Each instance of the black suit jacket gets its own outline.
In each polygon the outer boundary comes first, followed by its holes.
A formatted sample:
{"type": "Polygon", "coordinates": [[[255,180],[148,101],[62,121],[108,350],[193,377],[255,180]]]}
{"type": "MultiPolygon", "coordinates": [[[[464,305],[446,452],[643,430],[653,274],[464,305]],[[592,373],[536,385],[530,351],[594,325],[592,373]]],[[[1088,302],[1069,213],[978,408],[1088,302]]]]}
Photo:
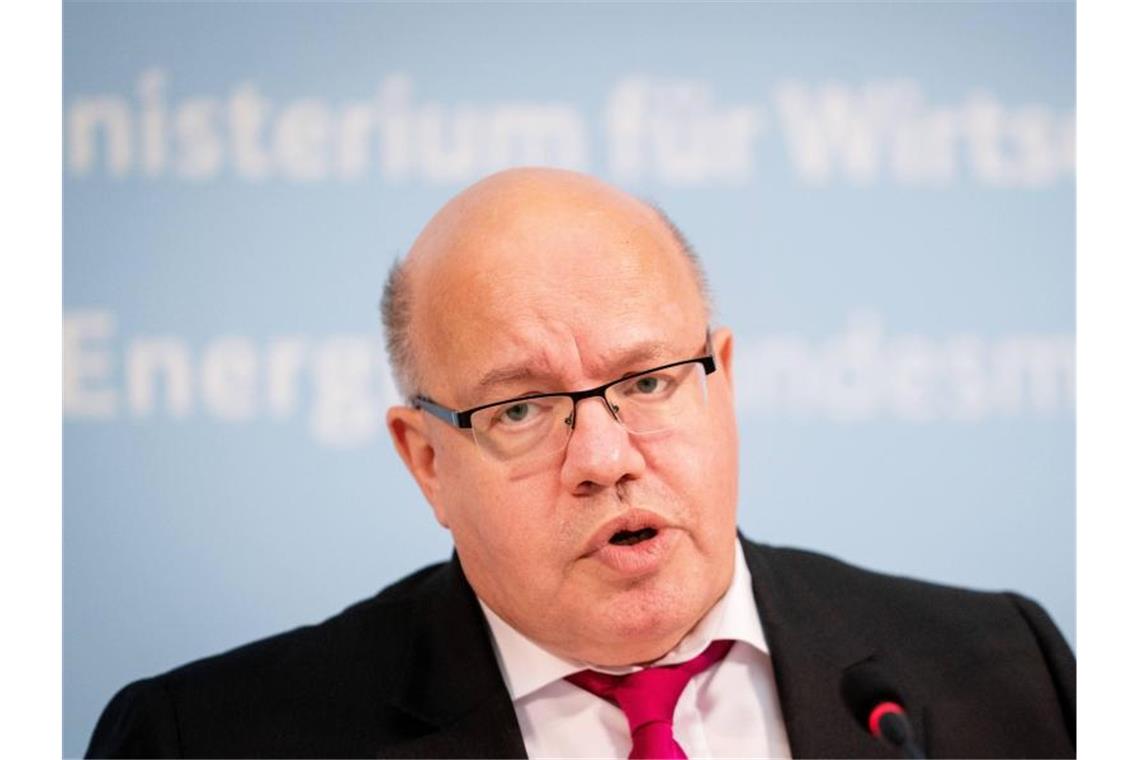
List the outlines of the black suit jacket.
{"type": "MultiPolygon", "coordinates": [[[[498,668],[485,619],[455,557],[448,563],[428,567],[318,625],[304,627],[128,685],[113,698],[96,725],[88,756],[286,757],[523,757],[526,752],[510,699],[498,668]]],[[[1045,612],[1036,603],[1012,593],[978,593],[868,572],[814,553],[743,543],[772,660],[792,754],[797,757],[891,757],[897,755],[864,732],[847,713],[838,689],[843,669],[873,657],[903,690],[919,742],[932,757],[1072,757],[1075,753],[1075,662],[1071,651],[1045,612]]]]}

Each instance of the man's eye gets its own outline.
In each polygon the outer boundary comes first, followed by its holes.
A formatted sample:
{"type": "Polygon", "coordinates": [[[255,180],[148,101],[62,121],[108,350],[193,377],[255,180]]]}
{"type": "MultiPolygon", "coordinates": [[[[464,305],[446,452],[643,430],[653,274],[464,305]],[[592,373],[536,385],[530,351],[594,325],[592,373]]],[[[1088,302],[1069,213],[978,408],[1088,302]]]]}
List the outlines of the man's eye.
{"type": "Polygon", "coordinates": [[[531,403],[523,402],[514,404],[505,408],[502,412],[500,416],[510,422],[523,422],[532,412],[533,406],[531,403]]]}
{"type": "Polygon", "coordinates": [[[662,378],[655,376],[647,376],[636,379],[634,385],[634,389],[637,393],[644,394],[652,394],[661,390],[663,386],[662,378]]]}

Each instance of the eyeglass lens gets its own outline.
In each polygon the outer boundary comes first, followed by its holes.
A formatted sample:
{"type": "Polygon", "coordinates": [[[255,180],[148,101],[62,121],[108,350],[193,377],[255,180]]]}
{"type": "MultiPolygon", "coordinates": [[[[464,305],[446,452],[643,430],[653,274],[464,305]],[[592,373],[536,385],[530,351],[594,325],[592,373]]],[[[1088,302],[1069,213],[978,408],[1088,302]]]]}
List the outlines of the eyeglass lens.
{"type": "MultiPolygon", "coordinates": [[[[648,434],[669,430],[699,414],[705,405],[706,398],[704,373],[699,363],[688,363],[635,376],[610,386],[605,393],[606,402],[619,422],[632,434],[648,434]]],[[[575,409],[572,397],[559,395],[517,400],[474,412],[471,422],[477,444],[496,458],[507,459],[549,453],[566,445],[574,424],[575,409]]]]}

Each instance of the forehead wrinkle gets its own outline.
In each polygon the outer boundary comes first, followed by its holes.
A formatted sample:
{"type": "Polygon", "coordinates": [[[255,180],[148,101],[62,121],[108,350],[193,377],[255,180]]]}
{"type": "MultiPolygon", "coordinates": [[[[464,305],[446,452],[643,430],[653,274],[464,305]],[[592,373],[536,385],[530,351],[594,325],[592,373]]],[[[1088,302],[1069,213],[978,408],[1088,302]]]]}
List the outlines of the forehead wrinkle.
{"type": "MultiPolygon", "coordinates": [[[[571,339],[569,344],[570,352],[565,349],[556,353],[553,344],[560,343],[555,326],[548,323],[528,340],[518,335],[509,338],[509,348],[501,348],[497,354],[499,360],[480,375],[470,391],[463,394],[470,400],[485,403],[496,400],[492,397],[495,388],[516,388],[514,395],[530,392],[535,386],[519,391],[517,386],[524,381],[540,382],[545,384],[544,390],[558,390],[558,380],[566,374],[566,364],[577,359],[576,347],[571,339]],[[562,373],[557,369],[562,366],[562,373]]],[[[499,395],[504,398],[513,394],[508,390],[502,390],[499,395]]]]}
{"type": "Polygon", "coordinates": [[[613,372],[622,371],[636,371],[638,366],[652,361],[669,361],[677,349],[669,342],[661,340],[644,340],[627,347],[608,350],[603,351],[599,363],[608,368],[613,368],[613,372]]]}
{"type": "MultiPolygon", "coordinates": [[[[669,342],[658,340],[646,340],[627,347],[605,350],[594,364],[603,368],[603,374],[610,373],[600,380],[606,382],[619,378],[623,373],[628,374],[638,371],[648,364],[683,359],[677,353],[677,348],[669,342]]],[[[476,382],[476,395],[480,396],[495,387],[528,380],[551,381],[560,377],[549,366],[545,358],[515,362],[491,369],[476,382]]],[[[556,388],[552,385],[547,390],[584,390],[584,387],[570,387],[556,388]]]]}
{"type": "Polygon", "coordinates": [[[539,369],[534,366],[534,362],[519,362],[497,367],[488,371],[476,382],[476,393],[486,391],[498,386],[503,386],[527,380],[550,380],[557,375],[552,371],[539,369]]]}

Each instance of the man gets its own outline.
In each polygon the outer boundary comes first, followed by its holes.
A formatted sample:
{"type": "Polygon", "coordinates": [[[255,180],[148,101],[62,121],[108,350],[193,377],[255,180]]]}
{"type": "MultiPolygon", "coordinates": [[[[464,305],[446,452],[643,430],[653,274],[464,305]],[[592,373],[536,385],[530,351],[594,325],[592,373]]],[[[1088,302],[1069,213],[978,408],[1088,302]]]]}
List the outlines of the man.
{"type": "Polygon", "coordinates": [[[425,569],[331,619],[130,685],[109,704],[91,740],[90,755],[281,756],[771,756],[891,756],[898,753],[857,722],[840,687],[872,667],[884,702],[904,701],[917,749],[945,756],[1072,756],[1075,751],[1075,663],[1066,644],[1041,608],[1018,595],[974,593],[869,573],[817,555],[756,545],[736,535],[738,465],[730,331],[709,328],[709,302],[698,262],[676,229],[656,210],[591,178],[564,171],[529,169],[496,174],[458,195],[433,218],[387,283],[383,308],[394,372],[409,404],[389,410],[388,426],[399,454],[456,546],[452,562],[425,569]]]}

